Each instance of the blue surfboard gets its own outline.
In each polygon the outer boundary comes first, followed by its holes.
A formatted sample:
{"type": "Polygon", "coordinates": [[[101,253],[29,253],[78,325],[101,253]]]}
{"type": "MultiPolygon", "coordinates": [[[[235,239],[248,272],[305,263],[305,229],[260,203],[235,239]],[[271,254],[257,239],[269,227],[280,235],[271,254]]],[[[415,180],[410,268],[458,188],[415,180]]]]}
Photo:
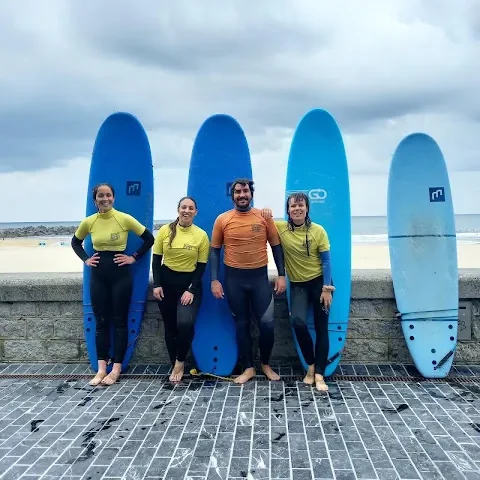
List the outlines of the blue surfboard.
{"type": "Polygon", "coordinates": [[[419,373],[426,378],[442,378],[448,375],[452,364],[457,343],[458,317],[458,274],[456,236],[453,204],[447,169],[443,155],[435,140],[423,133],[414,133],[401,140],[392,158],[389,175],[387,207],[389,250],[393,285],[402,328],[409,351],[419,373]]]}
{"type": "MultiPolygon", "coordinates": [[[[188,195],[197,199],[198,213],[194,223],[206,231],[210,239],[214,222],[218,215],[233,208],[233,202],[230,195],[230,186],[235,179],[240,177],[252,179],[252,169],[248,144],[242,128],[234,118],[225,114],[216,114],[206,119],[198,131],[192,150],[188,181],[188,195]]],[[[211,293],[210,282],[210,264],[208,263],[203,279],[203,298],[196,321],[194,338],[192,344],[192,352],[199,370],[203,372],[224,376],[231,374],[236,364],[238,355],[235,324],[226,299],[215,299],[211,293]]],[[[219,280],[224,286],[223,247],[220,262],[219,280]]]]}
{"type": "MultiPolygon", "coordinates": [[[[349,318],[351,287],[351,225],[349,175],[346,155],[341,133],[334,119],[327,111],[320,109],[312,109],[302,118],[297,127],[292,142],[287,166],[286,183],[286,197],[295,192],[302,192],[308,195],[310,202],[310,210],[309,215],[312,221],[323,226],[328,234],[331,246],[332,279],[336,289],[334,293],[329,315],[329,345],[328,361],[325,376],[332,376],[339,363],[346,339],[349,318]]],[[[310,306],[308,317],[308,328],[314,343],[316,338],[313,316],[313,310],[310,306]]],[[[299,357],[304,368],[308,368],[293,330],[293,336],[299,357]]],[[[289,297],[289,286],[286,296],[289,297]]],[[[285,220],[289,216],[285,212],[285,220]]]]}
{"type": "MultiPolygon", "coordinates": [[[[102,182],[110,183],[115,189],[114,208],[131,215],[153,232],[153,218],[154,192],[152,159],[149,142],[146,133],[137,118],[128,113],[116,112],[108,117],[100,127],[95,142],[91,162],[87,195],[86,215],[88,216],[98,211],[93,201],[92,190],[95,185],[102,182]]],[[[129,267],[133,274],[133,290],[128,317],[128,346],[121,370],[125,371],[132,356],[143,318],[148,291],[151,255],[150,251],[129,267]]],[[[84,265],[83,286],[83,298],[84,326],[87,350],[91,366],[94,371],[98,370],[96,347],[95,342],[96,322],[90,299],[90,282],[91,268],[84,265]]],[[[128,238],[126,253],[131,255],[144,241],[130,231],[128,238]]],[[[84,247],[89,256],[94,253],[90,234],[85,240],[84,247]]],[[[113,330],[112,328],[110,354],[113,359],[113,330]]]]}

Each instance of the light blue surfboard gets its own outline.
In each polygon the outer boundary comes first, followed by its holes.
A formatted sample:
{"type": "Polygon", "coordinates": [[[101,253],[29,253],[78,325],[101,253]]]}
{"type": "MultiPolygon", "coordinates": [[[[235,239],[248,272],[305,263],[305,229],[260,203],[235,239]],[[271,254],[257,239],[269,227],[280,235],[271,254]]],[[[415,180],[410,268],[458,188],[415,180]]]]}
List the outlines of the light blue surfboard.
{"type": "Polygon", "coordinates": [[[390,167],[388,189],[388,233],[392,280],[403,332],[414,363],[420,374],[427,378],[442,378],[447,376],[452,365],[457,342],[458,318],[458,277],[456,235],[453,204],[448,174],[443,154],[434,139],[424,133],[413,133],[402,140],[394,153],[390,167]]]}
{"type": "MultiPolygon", "coordinates": [[[[312,221],[323,226],[328,234],[331,246],[331,255],[332,279],[336,289],[329,314],[329,345],[328,361],[325,376],[332,376],[339,364],[346,339],[350,307],[351,283],[351,225],[349,175],[346,155],[341,133],[334,119],[327,111],[320,109],[313,109],[302,118],[297,127],[292,142],[287,166],[286,185],[286,199],[292,192],[303,192],[308,195],[310,202],[310,210],[309,215],[312,221]]],[[[310,306],[308,318],[308,328],[314,343],[316,338],[313,316],[313,310],[310,306]]],[[[299,357],[306,370],[307,366],[293,330],[293,336],[299,357]]],[[[285,211],[285,219],[289,218],[285,211]]],[[[289,288],[286,295],[289,297],[289,288]]]]}
{"type": "MultiPolygon", "coordinates": [[[[243,130],[234,118],[225,114],[217,114],[208,118],[201,126],[196,136],[192,152],[188,180],[188,195],[195,198],[199,209],[194,223],[206,231],[210,239],[214,222],[218,215],[233,208],[233,202],[230,195],[230,186],[235,179],[240,177],[252,179],[252,169],[248,144],[243,130]]],[[[210,282],[210,264],[208,263],[203,279],[203,298],[196,321],[194,338],[192,344],[192,352],[199,370],[203,372],[224,376],[230,375],[235,367],[238,355],[235,324],[226,299],[215,299],[211,293],[210,282]]],[[[224,287],[223,248],[221,250],[219,279],[224,287]]]]}
{"type": "MultiPolygon", "coordinates": [[[[110,183],[115,189],[114,208],[131,215],[153,232],[153,218],[154,192],[152,159],[149,142],[146,133],[137,118],[128,113],[116,112],[109,116],[100,127],[95,142],[91,162],[88,185],[86,215],[88,216],[97,212],[92,196],[92,190],[95,185],[102,182],[110,183]]],[[[143,318],[148,290],[151,255],[151,250],[131,266],[134,282],[133,290],[128,317],[128,346],[121,370],[126,370],[133,353],[143,318]]],[[[84,327],[87,350],[91,366],[94,371],[98,370],[96,347],[95,342],[96,322],[93,312],[90,297],[90,282],[91,268],[84,265],[83,286],[84,327]]],[[[130,231],[128,238],[126,253],[131,254],[139,248],[143,240],[130,231]]],[[[90,234],[85,240],[84,247],[89,256],[94,253],[90,234]]],[[[110,354],[113,359],[113,329],[111,329],[111,343],[110,354]]]]}

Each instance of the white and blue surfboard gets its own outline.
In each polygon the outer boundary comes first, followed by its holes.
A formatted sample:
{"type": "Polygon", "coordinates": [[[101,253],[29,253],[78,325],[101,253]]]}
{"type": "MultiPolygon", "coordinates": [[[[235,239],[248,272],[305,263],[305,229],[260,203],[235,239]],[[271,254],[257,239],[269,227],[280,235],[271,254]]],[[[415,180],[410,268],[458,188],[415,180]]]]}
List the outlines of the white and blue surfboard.
{"type": "Polygon", "coordinates": [[[427,378],[442,378],[448,375],[453,362],[457,341],[459,303],[456,234],[453,204],[448,173],[443,154],[434,139],[423,133],[413,133],[402,140],[393,155],[389,175],[387,212],[388,216],[388,234],[392,279],[397,306],[405,339],[415,365],[420,374],[427,378]]]}
{"type": "MultiPolygon", "coordinates": [[[[312,221],[325,227],[331,246],[331,258],[332,280],[336,288],[329,314],[329,351],[325,376],[332,376],[339,363],[346,340],[350,308],[351,284],[351,225],[349,175],[346,154],[341,133],[335,120],[328,112],[322,109],[312,109],[302,118],[297,127],[292,142],[287,166],[286,185],[286,198],[293,192],[303,192],[308,195],[310,202],[310,210],[309,215],[312,221]]],[[[316,338],[313,316],[313,310],[310,306],[308,317],[308,329],[314,343],[316,338]]],[[[304,368],[307,366],[293,330],[293,336],[299,357],[304,368]]],[[[289,286],[286,296],[289,297],[289,286]]],[[[289,216],[285,212],[285,220],[289,216]]]]}

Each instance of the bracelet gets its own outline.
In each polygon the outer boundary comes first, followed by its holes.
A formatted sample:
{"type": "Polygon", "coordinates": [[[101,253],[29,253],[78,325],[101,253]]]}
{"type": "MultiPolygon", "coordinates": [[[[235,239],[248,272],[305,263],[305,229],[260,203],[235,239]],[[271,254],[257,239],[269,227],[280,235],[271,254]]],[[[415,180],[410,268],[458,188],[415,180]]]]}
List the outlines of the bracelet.
{"type": "Polygon", "coordinates": [[[325,292],[333,292],[335,289],[335,287],[331,285],[325,285],[322,287],[322,291],[325,292]]]}

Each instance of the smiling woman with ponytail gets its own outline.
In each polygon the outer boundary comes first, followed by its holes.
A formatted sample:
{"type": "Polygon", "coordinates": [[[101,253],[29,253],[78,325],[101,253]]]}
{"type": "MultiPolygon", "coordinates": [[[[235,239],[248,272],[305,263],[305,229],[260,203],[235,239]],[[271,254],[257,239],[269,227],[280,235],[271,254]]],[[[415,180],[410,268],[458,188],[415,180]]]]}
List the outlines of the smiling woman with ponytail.
{"type": "Polygon", "coordinates": [[[209,241],[207,233],[192,222],[197,213],[197,205],[194,199],[190,197],[182,197],[177,206],[178,216],[176,220],[161,227],[156,237],[153,252],[152,266],[154,282],[153,295],[156,299],[163,318],[165,333],[165,340],[173,369],[169,380],[177,382],[183,378],[185,359],[190,348],[193,337],[195,320],[202,297],[202,285],[201,281],[207,263],[209,250],[209,241]]]}

